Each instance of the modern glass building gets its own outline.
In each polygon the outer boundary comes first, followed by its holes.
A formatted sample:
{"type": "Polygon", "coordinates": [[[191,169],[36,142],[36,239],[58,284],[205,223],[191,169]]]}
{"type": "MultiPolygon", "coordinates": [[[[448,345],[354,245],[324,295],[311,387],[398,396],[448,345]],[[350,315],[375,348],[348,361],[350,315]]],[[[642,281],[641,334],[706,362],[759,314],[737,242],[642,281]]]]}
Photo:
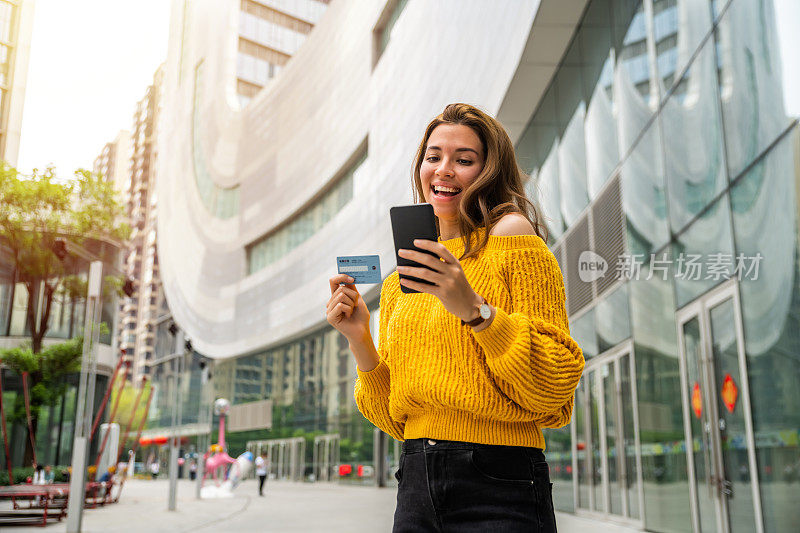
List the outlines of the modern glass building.
{"type": "Polygon", "coordinates": [[[746,0],[719,1],[663,0],[627,1],[593,0],[588,6],[556,73],[517,145],[518,157],[530,171],[551,231],[551,244],[564,272],[572,334],[583,348],[588,362],[578,391],[573,423],[549,446],[559,509],[578,514],[626,522],[657,531],[791,531],[800,525],[797,506],[800,370],[796,329],[798,314],[797,195],[800,149],[797,94],[788,94],[787,77],[798,78],[798,65],[781,39],[800,28],[800,13],[786,2],[746,0]],[[607,265],[606,271],[591,270],[593,264],[607,265]]]}
{"type": "MultiPolygon", "coordinates": [[[[50,405],[41,405],[35,429],[36,456],[40,464],[70,465],[74,435],[79,373],[63,375],[64,393],[50,405]]],[[[0,349],[14,348],[30,341],[31,322],[28,316],[28,303],[30,296],[24,282],[18,280],[10,250],[0,243],[0,349]]],[[[2,397],[12,463],[12,467],[31,466],[24,461],[29,439],[28,429],[24,415],[24,391],[21,377],[0,363],[0,377],[2,381],[2,397]]],[[[69,297],[59,292],[53,297],[47,331],[43,340],[43,348],[84,334],[86,299],[82,297],[69,297]]],[[[114,339],[115,323],[116,294],[104,290],[100,320],[109,328],[101,333],[97,350],[97,375],[93,413],[97,412],[118,359],[114,339]]],[[[119,245],[97,240],[87,240],[83,246],[89,254],[102,259],[109,269],[116,263],[119,252],[119,245]]],[[[88,280],[89,262],[70,255],[66,260],[66,272],[84,281],[88,280]]],[[[34,298],[38,303],[33,307],[34,317],[43,316],[45,303],[43,286],[34,287],[34,298]]],[[[6,470],[6,457],[4,453],[0,457],[0,469],[6,470]]],[[[95,454],[98,444],[96,437],[91,444],[91,452],[95,454]]]]}
{"type": "MultiPolygon", "coordinates": [[[[281,426],[313,434],[337,434],[350,446],[342,459],[374,463],[371,431],[365,431],[351,394],[356,369],[346,341],[325,322],[324,311],[336,255],[379,254],[385,278],[395,266],[388,207],[411,203],[410,165],[425,124],[452,100],[480,105],[503,122],[515,143],[519,162],[530,175],[526,188],[546,217],[551,247],[564,273],[570,330],[588,358],[570,426],[545,433],[556,506],[564,526],[605,522],[604,527],[656,531],[794,531],[800,523],[800,416],[798,237],[798,182],[800,178],[800,63],[789,57],[800,23],[797,3],[785,0],[614,0],[471,2],[348,2],[335,0],[279,75],[238,111],[231,40],[223,28],[174,39],[165,73],[165,142],[158,186],[167,214],[159,219],[159,254],[169,308],[198,351],[214,360],[214,393],[238,404],[272,398],[281,426]]],[[[380,285],[361,289],[376,331],[380,285]]],[[[217,18],[239,7],[195,4],[217,18]]],[[[251,438],[277,437],[274,427],[251,438]]]]}

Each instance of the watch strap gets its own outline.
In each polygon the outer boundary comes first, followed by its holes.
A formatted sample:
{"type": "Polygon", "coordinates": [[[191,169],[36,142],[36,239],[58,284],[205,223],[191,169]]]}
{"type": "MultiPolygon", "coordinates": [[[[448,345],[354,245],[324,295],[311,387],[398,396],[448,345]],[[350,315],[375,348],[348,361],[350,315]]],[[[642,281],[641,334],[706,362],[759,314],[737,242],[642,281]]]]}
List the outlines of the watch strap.
{"type": "MultiPolygon", "coordinates": [[[[486,319],[482,317],[479,312],[479,317],[468,322],[465,322],[462,318],[461,325],[466,325],[471,327],[475,327],[485,321],[486,319]]],[[[479,305],[479,309],[482,304],[489,304],[483,296],[482,301],[479,305]]]]}

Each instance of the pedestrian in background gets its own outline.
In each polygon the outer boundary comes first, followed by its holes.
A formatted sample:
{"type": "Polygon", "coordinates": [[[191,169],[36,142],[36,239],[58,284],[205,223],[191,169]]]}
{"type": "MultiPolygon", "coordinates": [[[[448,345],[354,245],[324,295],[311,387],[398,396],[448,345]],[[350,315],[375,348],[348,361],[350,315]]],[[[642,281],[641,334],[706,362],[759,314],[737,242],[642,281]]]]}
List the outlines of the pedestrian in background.
{"type": "Polygon", "coordinates": [[[268,461],[266,452],[262,452],[261,455],[257,456],[255,462],[256,474],[259,479],[259,496],[263,496],[263,489],[268,473],[268,461]]]}
{"type": "Polygon", "coordinates": [[[397,477],[399,484],[393,532],[447,531],[555,532],[556,528],[549,471],[543,451],[545,444],[542,429],[564,427],[571,419],[575,390],[584,366],[582,350],[571,337],[565,307],[563,277],[534,205],[527,199],[512,143],[500,123],[474,106],[452,103],[427,126],[416,156],[413,175],[414,198],[432,204],[438,227],[439,241],[417,240],[413,245],[436,255],[401,249],[399,255],[419,263],[422,267],[398,267],[381,285],[378,349],[370,334],[370,311],[346,273],[329,278],[331,295],[327,308],[327,321],[346,337],[357,363],[355,397],[359,410],[380,429],[404,443],[397,477]],[[401,285],[419,292],[402,292],[401,285]]]}
{"type": "Polygon", "coordinates": [[[47,484],[52,484],[54,481],[54,473],[51,466],[49,465],[45,465],[44,468],[44,483],[47,484]]]}
{"type": "Polygon", "coordinates": [[[46,483],[45,480],[44,467],[41,465],[34,465],[34,472],[32,480],[32,484],[37,485],[43,485],[46,483]]]}

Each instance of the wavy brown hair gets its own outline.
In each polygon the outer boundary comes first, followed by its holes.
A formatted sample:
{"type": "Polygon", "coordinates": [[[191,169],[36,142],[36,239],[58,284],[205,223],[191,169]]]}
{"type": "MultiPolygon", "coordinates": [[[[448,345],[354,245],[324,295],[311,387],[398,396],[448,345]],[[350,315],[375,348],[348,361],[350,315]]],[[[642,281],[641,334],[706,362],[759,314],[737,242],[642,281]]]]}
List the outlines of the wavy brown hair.
{"type": "MultiPolygon", "coordinates": [[[[425,197],[420,176],[420,170],[431,134],[437,126],[443,124],[464,125],[470,127],[478,136],[482,144],[484,155],[484,167],[472,184],[464,190],[458,206],[458,222],[465,248],[460,261],[476,255],[487,245],[490,231],[503,216],[510,213],[520,213],[530,222],[538,236],[547,242],[547,230],[534,204],[527,198],[523,184],[524,174],[516,162],[514,148],[506,131],[498,121],[474,106],[462,103],[453,103],[446,106],[443,112],[432,120],[427,127],[417,152],[413,169],[414,203],[423,203],[425,197]],[[486,229],[483,238],[472,250],[472,234],[479,228],[486,229]]],[[[435,222],[439,233],[438,217],[435,222]]]]}

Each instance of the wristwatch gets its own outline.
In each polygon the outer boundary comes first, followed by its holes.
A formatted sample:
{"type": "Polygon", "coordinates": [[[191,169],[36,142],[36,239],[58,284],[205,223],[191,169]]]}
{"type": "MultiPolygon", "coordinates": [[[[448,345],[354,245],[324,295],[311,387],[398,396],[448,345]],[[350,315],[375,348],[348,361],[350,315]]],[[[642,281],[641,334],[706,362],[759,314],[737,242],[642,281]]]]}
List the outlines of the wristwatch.
{"type": "Polygon", "coordinates": [[[478,306],[479,316],[473,320],[468,322],[461,320],[461,325],[466,325],[474,328],[474,327],[479,325],[491,317],[491,309],[485,298],[482,297],[482,303],[478,306]]]}

